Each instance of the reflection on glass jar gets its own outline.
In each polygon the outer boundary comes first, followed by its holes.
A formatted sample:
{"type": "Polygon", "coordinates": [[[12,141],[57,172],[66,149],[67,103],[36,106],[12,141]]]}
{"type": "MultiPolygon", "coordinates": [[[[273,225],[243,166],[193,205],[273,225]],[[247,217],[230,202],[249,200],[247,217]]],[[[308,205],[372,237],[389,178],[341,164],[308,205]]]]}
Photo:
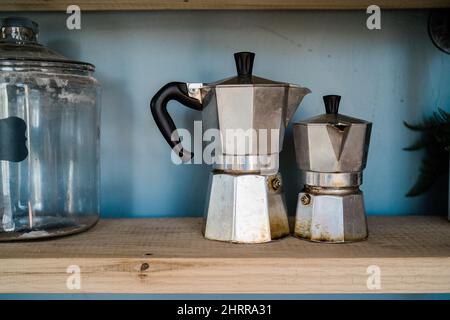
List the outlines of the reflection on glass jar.
{"type": "Polygon", "coordinates": [[[69,60],[36,42],[39,27],[34,22],[21,18],[7,18],[2,21],[0,40],[0,189],[0,240],[16,240],[63,235],[81,231],[95,224],[99,216],[99,140],[100,110],[99,103],[100,85],[93,76],[94,68],[91,64],[69,60]]]}

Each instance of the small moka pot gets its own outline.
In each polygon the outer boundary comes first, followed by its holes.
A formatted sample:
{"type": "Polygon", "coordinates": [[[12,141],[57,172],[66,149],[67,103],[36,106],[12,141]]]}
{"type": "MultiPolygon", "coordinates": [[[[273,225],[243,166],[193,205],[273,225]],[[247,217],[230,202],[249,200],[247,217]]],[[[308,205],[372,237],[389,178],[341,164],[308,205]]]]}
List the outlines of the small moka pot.
{"type": "Polygon", "coordinates": [[[294,124],[294,138],[297,164],[303,175],[304,183],[304,189],[299,193],[295,224],[295,236],[313,241],[338,243],[365,240],[368,236],[368,231],[362,191],[358,188],[362,183],[362,172],[366,165],[372,123],[366,121],[353,118],[338,113],[340,96],[334,95],[323,96],[326,113],[294,124]]]}

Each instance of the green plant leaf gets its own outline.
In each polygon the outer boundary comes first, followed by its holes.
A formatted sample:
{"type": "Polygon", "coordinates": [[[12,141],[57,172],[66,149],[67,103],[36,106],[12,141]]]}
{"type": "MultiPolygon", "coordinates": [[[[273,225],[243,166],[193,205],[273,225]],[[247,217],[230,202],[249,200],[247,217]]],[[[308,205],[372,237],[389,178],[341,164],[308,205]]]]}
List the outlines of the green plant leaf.
{"type": "Polygon", "coordinates": [[[407,151],[412,151],[425,149],[425,156],[422,161],[418,178],[413,186],[405,196],[412,197],[417,196],[424,193],[429,190],[434,183],[439,177],[448,173],[449,167],[450,133],[450,114],[442,109],[438,109],[432,116],[424,119],[421,123],[415,124],[410,124],[405,121],[404,125],[411,130],[421,132],[421,137],[415,143],[403,149],[407,151]]]}
{"type": "Polygon", "coordinates": [[[403,148],[403,150],[408,151],[414,151],[419,150],[425,147],[426,147],[427,144],[425,140],[423,139],[419,139],[414,143],[412,144],[408,147],[403,148]]]}

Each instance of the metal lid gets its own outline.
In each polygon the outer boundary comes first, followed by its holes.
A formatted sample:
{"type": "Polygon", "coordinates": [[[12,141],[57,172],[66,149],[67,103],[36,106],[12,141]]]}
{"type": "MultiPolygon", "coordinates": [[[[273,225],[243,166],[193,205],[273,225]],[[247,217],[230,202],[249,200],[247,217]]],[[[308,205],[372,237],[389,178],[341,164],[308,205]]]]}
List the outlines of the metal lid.
{"type": "Polygon", "coordinates": [[[300,124],[322,124],[341,125],[364,124],[369,124],[370,122],[340,114],[338,113],[341,96],[337,95],[328,95],[323,96],[326,112],[327,113],[317,116],[298,122],[300,124]]]}
{"type": "Polygon", "coordinates": [[[31,67],[36,68],[42,67],[49,68],[73,69],[77,70],[94,71],[95,67],[91,64],[83,62],[71,60],[56,52],[38,43],[37,38],[39,32],[39,28],[37,23],[29,19],[21,17],[9,17],[0,20],[0,67],[23,68],[31,67]]]}
{"type": "Polygon", "coordinates": [[[252,73],[255,54],[251,52],[239,52],[234,54],[237,72],[237,76],[232,77],[228,78],[212,83],[205,85],[208,86],[273,86],[291,86],[290,84],[271,80],[255,76],[252,73]]]}

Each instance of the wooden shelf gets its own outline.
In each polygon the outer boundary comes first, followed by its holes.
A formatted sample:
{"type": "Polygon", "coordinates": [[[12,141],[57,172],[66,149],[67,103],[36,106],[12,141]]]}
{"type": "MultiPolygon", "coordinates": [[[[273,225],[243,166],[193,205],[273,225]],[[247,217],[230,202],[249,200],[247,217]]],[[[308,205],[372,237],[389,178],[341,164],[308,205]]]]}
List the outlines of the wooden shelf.
{"type": "Polygon", "coordinates": [[[439,293],[450,292],[450,223],[443,217],[412,216],[408,217],[371,217],[369,221],[370,237],[368,241],[350,244],[321,244],[304,241],[291,237],[265,244],[248,245],[227,243],[205,240],[201,234],[202,218],[156,219],[121,219],[101,220],[93,229],[81,234],[52,240],[28,242],[0,243],[0,293],[241,293],[439,293]],[[78,265],[81,271],[81,290],[70,290],[65,286],[68,277],[67,268],[71,265],[78,265]],[[381,290],[371,290],[367,288],[367,268],[371,265],[379,266],[381,273],[381,290]]]}
{"type": "MultiPolygon", "coordinates": [[[[268,10],[272,9],[276,10],[329,9],[366,9],[369,5],[374,4],[372,0],[259,0],[99,0],[95,1],[87,0],[79,0],[75,3],[83,10],[101,11],[124,10],[268,10]]],[[[69,5],[73,4],[73,0],[2,0],[1,7],[2,11],[65,11],[69,5]]],[[[450,7],[450,0],[379,0],[375,3],[384,9],[422,9],[450,7]]]]}

